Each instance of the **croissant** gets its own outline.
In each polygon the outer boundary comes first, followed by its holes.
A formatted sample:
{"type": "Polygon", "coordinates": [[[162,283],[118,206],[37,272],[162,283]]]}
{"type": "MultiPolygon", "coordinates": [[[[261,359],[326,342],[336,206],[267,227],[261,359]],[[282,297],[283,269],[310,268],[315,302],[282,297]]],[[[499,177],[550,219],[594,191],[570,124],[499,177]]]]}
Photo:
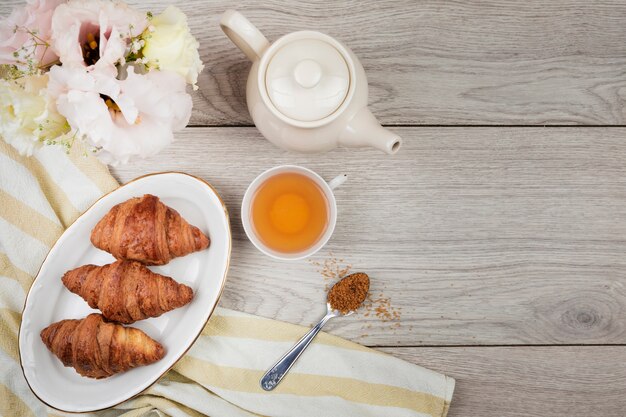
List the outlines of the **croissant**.
{"type": "Polygon", "coordinates": [[[98,379],[108,377],[117,373],[123,372],[135,367],[151,364],[163,358],[165,352],[163,346],[138,329],[108,322],[99,314],[90,314],[86,318],[80,319],[63,320],[52,324],[41,331],[40,335],[43,342],[51,352],[59,358],[65,366],[74,368],[80,375],[98,379]]]}
{"type": "Polygon", "coordinates": [[[104,266],[85,265],[69,271],[65,273],[62,279],[63,284],[72,292],[80,296],[88,303],[90,307],[99,309],[106,319],[126,324],[152,317],[157,317],[166,312],[182,306],[190,302],[194,296],[191,288],[183,284],[178,283],[169,277],[154,273],[141,263],[133,261],[118,261],[104,266]]]}
{"type": "Polygon", "coordinates": [[[117,259],[135,260],[150,265],[161,265],[166,264],[173,258],[183,256],[193,252],[205,249],[209,246],[210,240],[196,227],[191,225],[184,220],[177,211],[165,205],[155,196],[147,194],[142,197],[136,197],[114,206],[97,224],[91,234],[91,241],[93,245],[112,254],[117,259]]]}

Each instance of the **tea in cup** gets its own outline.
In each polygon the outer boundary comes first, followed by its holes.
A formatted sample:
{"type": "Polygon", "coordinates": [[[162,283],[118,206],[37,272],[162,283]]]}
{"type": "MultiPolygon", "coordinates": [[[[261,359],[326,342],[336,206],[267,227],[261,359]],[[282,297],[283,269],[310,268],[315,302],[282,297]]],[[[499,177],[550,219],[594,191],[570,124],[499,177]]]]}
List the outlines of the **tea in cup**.
{"type": "Polygon", "coordinates": [[[337,213],[336,202],[332,190],[345,181],[347,177],[342,175],[327,183],[316,173],[306,168],[290,165],[284,165],[267,170],[256,178],[249,186],[244,196],[241,213],[244,229],[251,242],[262,252],[277,259],[290,260],[301,259],[312,255],[324,246],[334,231],[337,213]]]}

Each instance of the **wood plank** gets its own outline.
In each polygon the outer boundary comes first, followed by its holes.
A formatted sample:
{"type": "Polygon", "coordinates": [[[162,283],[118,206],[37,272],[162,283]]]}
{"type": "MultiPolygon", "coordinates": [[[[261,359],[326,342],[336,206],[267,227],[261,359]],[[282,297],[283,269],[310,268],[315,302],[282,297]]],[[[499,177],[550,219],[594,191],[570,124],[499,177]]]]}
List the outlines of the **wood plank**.
{"type": "Polygon", "coordinates": [[[393,158],[373,150],[337,150],[320,156],[288,153],[272,146],[253,128],[190,128],[180,134],[176,143],[155,158],[114,169],[115,176],[123,182],[148,172],[178,170],[201,176],[218,187],[230,209],[234,239],[233,260],[222,306],[310,326],[322,313],[325,282],[315,266],[305,262],[279,262],[262,255],[246,239],[240,221],[240,203],[247,185],[264,169],[289,162],[310,167],[328,179],[345,172],[350,180],[336,191],[339,210],[337,228],[329,244],[314,260],[322,261],[332,253],[371,275],[374,295],[383,292],[402,313],[399,324],[363,314],[328,324],[333,333],[369,345],[591,344],[626,343],[626,146],[624,128],[410,128],[392,129],[406,139],[402,149],[393,158]]]}
{"type": "MultiPolygon", "coordinates": [[[[584,1],[575,0],[541,1],[492,0],[476,2],[392,0],[289,2],[274,0],[242,0],[235,3],[224,0],[128,1],[158,14],[167,4],[174,3],[187,13],[192,31],[200,41],[202,58],[207,67],[200,78],[200,90],[194,94],[193,125],[251,125],[245,102],[245,83],[250,64],[220,30],[218,20],[225,9],[236,7],[258,26],[271,41],[291,31],[313,29],[328,33],[348,45],[360,58],[369,78],[371,108],[384,124],[625,124],[624,94],[626,82],[626,3],[618,0],[584,1]]],[[[7,14],[13,5],[22,4],[22,0],[10,0],[0,5],[0,13],[7,14]]]]}
{"type": "Polygon", "coordinates": [[[623,417],[626,409],[626,366],[626,347],[585,347],[576,346],[572,347],[532,347],[394,348],[382,349],[388,353],[456,378],[456,388],[448,416],[515,417],[547,417],[582,416],[623,417]]]}

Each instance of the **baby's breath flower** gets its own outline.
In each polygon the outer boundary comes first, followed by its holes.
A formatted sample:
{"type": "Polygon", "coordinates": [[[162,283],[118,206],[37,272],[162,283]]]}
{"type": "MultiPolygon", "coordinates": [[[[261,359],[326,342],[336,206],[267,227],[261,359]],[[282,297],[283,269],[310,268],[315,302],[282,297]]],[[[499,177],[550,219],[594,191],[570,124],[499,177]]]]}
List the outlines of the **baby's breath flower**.
{"type": "Polygon", "coordinates": [[[20,70],[16,65],[6,64],[0,64],[0,79],[10,80],[14,80],[27,75],[24,71],[20,70]]]}

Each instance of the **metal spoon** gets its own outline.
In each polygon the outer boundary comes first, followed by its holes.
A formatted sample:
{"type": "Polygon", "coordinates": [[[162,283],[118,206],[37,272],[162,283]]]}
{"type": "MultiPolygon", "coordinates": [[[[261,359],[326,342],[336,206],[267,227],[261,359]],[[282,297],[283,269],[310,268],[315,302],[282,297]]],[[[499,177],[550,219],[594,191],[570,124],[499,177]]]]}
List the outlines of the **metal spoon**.
{"type": "Polygon", "coordinates": [[[271,391],[278,385],[286,374],[303,352],[309,345],[325,324],[334,317],[351,315],[355,312],[353,310],[343,314],[338,310],[333,310],[328,302],[327,305],[327,312],[325,316],[308,332],[282,357],[278,361],[278,362],[267,371],[260,381],[261,387],[266,391],[271,391]]]}

